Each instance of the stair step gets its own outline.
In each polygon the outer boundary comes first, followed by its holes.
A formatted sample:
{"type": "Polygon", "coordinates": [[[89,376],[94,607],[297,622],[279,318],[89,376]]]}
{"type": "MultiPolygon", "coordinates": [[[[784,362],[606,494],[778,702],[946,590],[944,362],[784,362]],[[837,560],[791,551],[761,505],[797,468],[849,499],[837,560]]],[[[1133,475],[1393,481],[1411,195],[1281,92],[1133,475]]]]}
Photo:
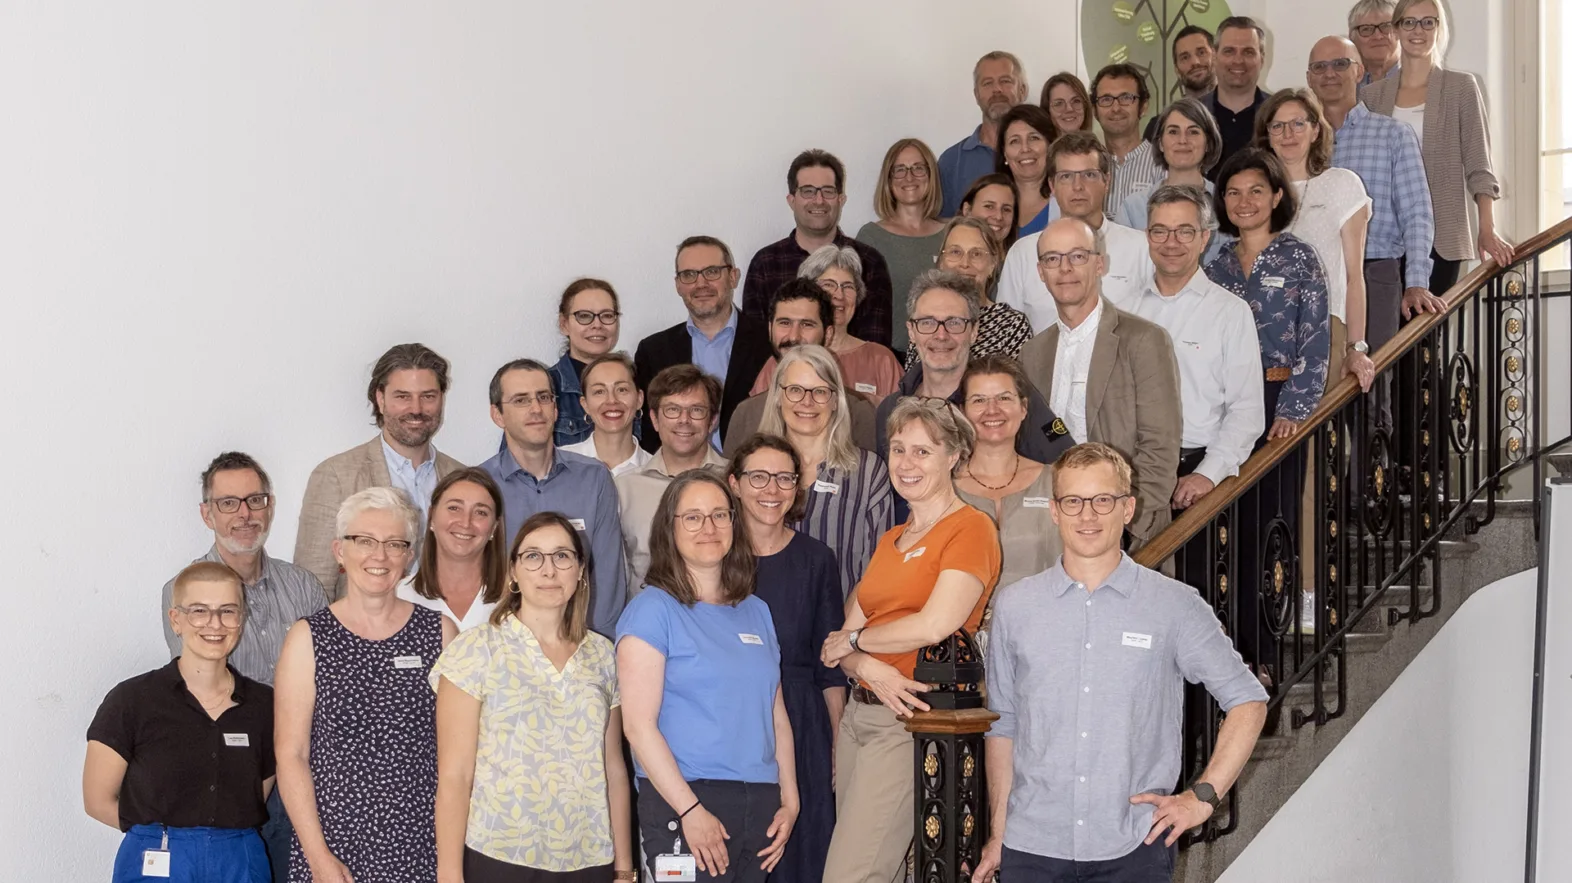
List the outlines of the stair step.
{"type": "Polygon", "coordinates": [[[1572,475],[1572,452],[1563,452],[1548,454],[1545,458],[1561,477],[1565,478],[1572,475]]]}
{"type": "Polygon", "coordinates": [[[1268,760],[1283,757],[1292,751],[1295,740],[1291,736],[1269,735],[1263,735],[1257,740],[1252,755],[1252,760],[1259,761],[1268,760]]]}
{"type": "MultiPolygon", "coordinates": [[[[1466,557],[1476,552],[1480,548],[1478,543],[1471,540],[1460,540],[1442,539],[1438,545],[1438,556],[1444,559],[1452,559],[1466,557]]],[[[1394,548],[1401,550],[1405,558],[1413,546],[1413,542],[1407,539],[1399,540],[1394,543],[1388,540],[1381,540],[1368,534],[1363,537],[1363,545],[1367,548],[1390,553],[1394,548]]]]}

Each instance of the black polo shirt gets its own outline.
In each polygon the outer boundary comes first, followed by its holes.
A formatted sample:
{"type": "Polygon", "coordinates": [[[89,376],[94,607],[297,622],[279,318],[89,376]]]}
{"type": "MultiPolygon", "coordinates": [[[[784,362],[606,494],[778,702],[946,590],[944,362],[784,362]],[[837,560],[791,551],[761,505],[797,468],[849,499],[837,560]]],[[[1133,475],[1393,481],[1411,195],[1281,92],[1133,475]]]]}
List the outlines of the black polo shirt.
{"type": "Polygon", "coordinates": [[[234,677],[233,699],[237,704],[212,720],[184,683],[176,658],[166,666],[120,683],[106,696],[87,732],[87,740],[100,742],[118,753],[128,764],[119,797],[119,822],[123,832],[138,824],[161,824],[176,828],[207,827],[238,829],[260,827],[268,818],[262,795],[262,781],[274,776],[273,689],[231,671],[234,677]]]}
{"type": "Polygon", "coordinates": [[[1212,113],[1220,131],[1222,149],[1218,162],[1207,175],[1214,182],[1224,162],[1232,155],[1250,144],[1254,136],[1254,128],[1258,109],[1270,98],[1271,94],[1257,87],[1253,104],[1242,111],[1236,112],[1218,103],[1216,90],[1209,92],[1201,98],[1202,102],[1212,113]]]}

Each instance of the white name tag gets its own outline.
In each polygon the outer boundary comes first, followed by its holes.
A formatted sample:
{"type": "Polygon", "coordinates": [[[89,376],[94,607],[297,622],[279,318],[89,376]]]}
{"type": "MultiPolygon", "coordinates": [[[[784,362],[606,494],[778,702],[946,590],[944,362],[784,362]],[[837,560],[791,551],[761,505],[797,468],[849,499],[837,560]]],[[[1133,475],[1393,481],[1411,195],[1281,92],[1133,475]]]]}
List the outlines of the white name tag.
{"type": "Polygon", "coordinates": [[[422,658],[418,655],[413,655],[409,656],[404,656],[394,657],[393,661],[395,669],[412,669],[421,667],[423,663],[422,658]]]}
{"type": "Polygon", "coordinates": [[[903,559],[903,563],[907,562],[914,558],[919,557],[925,552],[925,547],[919,547],[906,553],[903,559]]]}
{"type": "Polygon", "coordinates": [[[171,876],[170,867],[170,854],[167,850],[159,849],[149,849],[144,851],[142,874],[146,877],[158,877],[167,878],[171,876]]]}
{"type": "Polygon", "coordinates": [[[1050,508],[1050,498],[1046,497],[1025,497],[1022,502],[1023,508],[1050,508]]]}
{"type": "Polygon", "coordinates": [[[1263,277],[1262,284],[1267,287],[1280,289],[1284,287],[1286,281],[1284,277],[1277,276],[1263,277]]]}
{"type": "Polygon", "coordinates": [[[874,384],[860,383],[854,383],[854,390],[857,392],[872,395],[877,394],[877,388],[874,384]]]}
{"type": "Polygon", "coordinates": [[[248,734],[242,733],[225,733],[224,738],[226,746],[233,747],[249,747],[249,738],[248,734]]]}
{"type": "Polygon", "coordinates": [[[569,518],[568,520],[572,527],[581,531],[586,530],[586,524],[584,519],[578,518],[569,518]]]}
{"type": "Polygon", "coordinates": [[[657,855],[654,870],[654,879],[660,883],[694,883],[696,879],[696,859],[690,855],[666,855],[657,855]]]}
{"type": "Polygon", "coordinates": [[[742,642],[746,644],[758,645],[762,646],[764,642],[760,636],[753,634],[743,633],[739,633],[739,637],[742,642]]]}
{"type": "Polygon", "coordinates": [[[839,485],[821,480],[815,480],[814,485],[814,492],[819,493],[838,494],[840,487],[839,485]]]}
{"type": "Polygon", "coordinates": [[[1128,632],[1124,632],[1122,639],[1123,646],[1134,647],[1142,649],[1151,649],[1152,643],[1152,639],[1151,635],[1128,632]]]}

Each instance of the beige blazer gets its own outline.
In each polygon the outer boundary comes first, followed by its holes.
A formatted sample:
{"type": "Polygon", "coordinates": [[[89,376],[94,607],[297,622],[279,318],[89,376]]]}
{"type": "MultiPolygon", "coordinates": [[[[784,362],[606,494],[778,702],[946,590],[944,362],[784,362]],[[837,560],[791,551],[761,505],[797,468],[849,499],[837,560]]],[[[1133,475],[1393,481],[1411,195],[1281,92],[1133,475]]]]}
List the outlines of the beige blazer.
{"type": "MultiPolygon", "coordinates": [[[[1129,527],[1133,550],[1153,537],[1171,521],[1170,504],[1177,478],[1183,427],[1177,363],[1169,336],[1161,326],[1119,309],[1105,297],[1086,382],[1087,441],[1104,442],[1118,451],[1131,463],[1138,509],[1129,527]]],[[[1060,325],[1055,323],[1023,345],[1020,361],[1025,373],[1045,398],[1051,401],[1060,325]]]]}
{"type": "MultiPolygon", "coordinates": [[[[1472,208],[1475,197],[1481,194],[1500,199],[1501,187],[1492,167],[1487,113],[1477,79],[1471,73],[1435,68],[1427,81],[1422,144],[1422,156],[1432,200],[1435,220],[1434,250],[1447,260],[1471,260],[1476,258],[1478,233],[1472,208]]],[[[1360,95],[1370,111],[1392,117],[1402,75],[1396,74],[1365,86],[1360,95]]]]}
{"type": "MultiPolygon", "coordinates": [[[[370,487],[392,486],[379,434],[369,442],[328,458],[316,467],[310,475],[303,497],[297,532],[293,563],[313,573],[325,588],[331,601],[344,595],[344,579],[331,547],[335,535],[338,510],[343,501],[353,494],[370,487]]],[[[463,464],[438,451],[436,455],[436,469],[438,480],[453,471],[463,468],[463,464]]]]}

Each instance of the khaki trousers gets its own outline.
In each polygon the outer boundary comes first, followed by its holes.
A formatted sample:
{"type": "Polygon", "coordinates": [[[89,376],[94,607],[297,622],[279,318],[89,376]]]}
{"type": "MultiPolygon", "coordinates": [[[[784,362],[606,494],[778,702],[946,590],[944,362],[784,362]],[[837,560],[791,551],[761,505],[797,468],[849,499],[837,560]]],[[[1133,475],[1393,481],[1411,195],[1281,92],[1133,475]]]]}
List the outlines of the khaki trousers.
{"type": "Polygon", "coordinates": [[[906,857],[914,832],[914,740],[894,713],[882,705],[868,705],[852,699],[843,714],[836,742],[836,797],[837,821],[829,848],[824,879],[836,883],[890,883],[904,878],[906,857]]]}

